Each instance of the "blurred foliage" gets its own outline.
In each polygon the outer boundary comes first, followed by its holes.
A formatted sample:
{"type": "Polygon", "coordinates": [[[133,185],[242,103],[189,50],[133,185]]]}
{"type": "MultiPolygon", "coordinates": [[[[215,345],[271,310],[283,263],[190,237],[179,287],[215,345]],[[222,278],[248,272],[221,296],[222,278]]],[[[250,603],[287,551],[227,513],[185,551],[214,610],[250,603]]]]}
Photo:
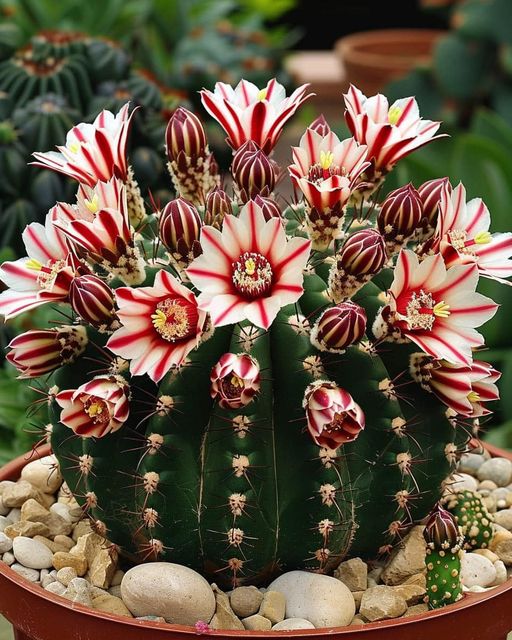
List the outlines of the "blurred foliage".
{"type": "Polygon", "coordinates": [[[136,63],[152,72],[160,81],[188,90],[197,90],[205,84],[211,85],[217,80],[236,82],[243,77],[257,83],[264,81],[274,75],[280,75],[281,57],[298,35],[281,28],[268,26],[268,21],[274,20],[295,5],[296,0],[151,0],[90,0],[86,4],[80,0],[0,0],[0,9],[8,18],[4,34],[0,28],[0,49],[19,44],[39,31],[54,29],[80,31],[96,37],[103,36],[119,41],[130,51],[136,63]]]}
{"type": "MultiPolygon", "coordinates": [[[[392,99],[404,95],[415,95],[422,106],[422,113],[427,117],[466,127],[471,121],[472,115],[479,106],[489,106],[512,125],[512,2],[508,0],[463,0],[449,7],[443,6],[441,10],[449,12],[450,31],[437,44],[430,67],[417,69],[404,78],[392,83],[387,92],[392,99]]],[[[425,2],[433,9],[450,3],[445,2],[425,2]]]]}

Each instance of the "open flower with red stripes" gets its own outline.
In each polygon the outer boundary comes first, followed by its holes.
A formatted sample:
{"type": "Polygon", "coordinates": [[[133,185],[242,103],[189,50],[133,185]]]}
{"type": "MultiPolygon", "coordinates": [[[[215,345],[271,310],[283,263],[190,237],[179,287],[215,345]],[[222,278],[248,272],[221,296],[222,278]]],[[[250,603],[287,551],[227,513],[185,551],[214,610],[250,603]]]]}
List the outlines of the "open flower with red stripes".
{"type": "Polygon", "coordinates": [[[305,392],[303,404],[306,414],[308,431],[317,445],[331,449],[336,449],[344,444],[354,441],[365,427],[365,416],[363,411],[348,392],[330,381],[321,380],[315,382],[308,386],[305,392]]]}
{"type": "Polygon", "coordinates": [[[60,391],[55,398],[57,403],[61,408],[60,421],[79,436],[100,438],[121,428],[128,419],[130,411],[129,400],[130,396],[128,383],[120,376],[98,376],[75,389],[60,391]]]}
{"type": "Polygon", "coordinates": [[[249,404],[260,390],[261,377],[259,363],[247,353],[236,354],[226,352],[212,369],[210,376],[211,387],[210,392],[211,397],[217,401],[221,407],[228,409],[236,409],[241,408],[249,404]]]}
{"type": "Polygon", "coordinates": [[[31,223],[25,229],[22,237],[28,256],[12,262],[4,262],[0,268],[0,280],[9,288],[0,294],[0,314],[8,319],[47,303],[57,303],[67,300],[69,289],[73,278],[79,273],[87,270],[72,252],[64,234],[54,225],[52,216],[48,213],[44,226],[39,223],[31,223]]]}
{"type": "Polygon", "coordinates": [[[426,353],[436,359],[443,359],[452,364],[470,364],[472,359],[472,349],[484,345],[484,337],[475,329],[494,316],[498,307],[492,300],[475,291],[478,281],[478,268],[474,265],[460,265],[447,268],[442,256],[438,254],[428,257],[420,263],[416,253],[403,249],[399,254],[394,273],[394,279],[388,292],[390,299],[389,304],[382,309],[374,325],[374,332],[377,338],[396,340],[405,338],[415,343],[426,353]]]}
{"type": "Polygon", "coordinates": [[[168,272],[161,270],[156,274],[153,286],[136,288],[126,287],[117,288],[115,292],[118,309],[117,315],[122,326],[112,334],[106,346],[116,354],[129,361],[132,375],[148,374],[151,379],[156,382],[160,381],[169,370],[182,364],[189,352],[198,346],[206,323],[206,313],[198,307],[196,296],[168,272]]]}
{"type": "Polygon", "coordinates": [[[198,298],[199,307],[210,314],[214,327],[236,323],[246,319],[261,328],[268,329],[283,306],[296,302],[303,293],[303,271],[309,258],[311,241],[301,237],[287,238],[281,221],[275,217],[265,221],[261,207],[251,200],[242,209],[238,218],[232,215],[225,215],[222,232],[210,226],[203,227],[200,241],[203,253],[193,261],[186,271],[191,281],[201,292],[198,298]]]}
{"type": "Polygon", "coordinates": [[[367,146],[359,144],[353,137],[342,141],[333,133],[323,120],[320,134],[314,122],[306,131],[300,140],[300,146],[292,148],[293,164],[288,167],[293,184],[302,191],[308,204],[307,218],[308,232],[313,241],[314,248],[325,249],[333,239],[339,238],[342,232],[341,227],[345,210],[350,197],[360,181],[361,174],[371,165],[367,158],[367,146]]]}
{"type": "Polygon", "coordinates": [[[506,284],[512,284],[504,278],[512,277],[512,233],[490,233],[489,229],[491,220],[489,210],[479,197],[466,202],[466,190],[461,182],[452,192],[450,185],[445,184],[441,194],[437,227],[434,237],[429,244],[429,248],[433,251],[438,251],[442,254],[447,266],[458,264],[475,264],[481,276],[497,280],[506,284]]]}
{"type": "Polygon", "coordinates": [[[107,182],[98,182],[93,188],[81,184],[78,190],[76,204],[59,203],[50,212],[55,226],[73,243],[86,252],[87,256],[108,271],[119,277],[127,284],[140,284],[145,278],[144,266],[139,251],[134,245],[133,232],[129,222],[126,189],[120,180],[113,178],[107,182]]]}
{"type": "Polygon", "coordinates": [[[450,409],[457,414],[466,417],[475,418],[492,413],[485,404],[499,399],[499,393],[496,383],[502,375],[488,363],[476,360],[467,365],[453,364],[443,360],[436,360],[423,353],[415,353],[410,356],[410,369],[411,375],[425,390],[434,394],[450,409]]]}
{"type": "Polygon", "coordinates": [[[348,126],[353,136],[360,143],[368,146],[368,159],[373,160],[376,174],[387,173],[398,161],[415,150],[442,136],[435,135],[440,126],[440,122],[425,120],[420,117],[418,104],[413,97],[399,99],[390,106],[386,97],[380,94],[367,97],[358,89],[352,85],[344,96],[346,109],[345,118],[348,126]]]}
{"type": "Polygon", "coordinates": [[[128,176],[128,169],[126,152],[127,140],[135,110],[129,113],[129,104],[125,104],[116,115],[107,110],[103,110],[96,118],[93,123],[81,123],[75,126],[67,133],[65,146],[57,146],[57,150],[43,153],[37,152],[33,154],[36,159],[34,165],[61,173],[89,186],[94,186],[97,181],[107,181],[114,176],[125,182],[128,176]]]}
{"type": "Polygon", "coordinates": [[[227,136],[226,140],[230,147],[235,151],[246,142],[251,140],[257,144],[265,154],[269,154],[277,142],[287,121],[293,116],[302,103],[314,94],[305,94],[309,85],[303,85],[295,90],[290,96],[286,97],[285,88],[275,79],[271,79],[264,88],[260,89],[252,83],[242,79],[235,88],[227,84],[220,82],[216,83],[214,92],[205,89],[201,90],[201,99],[204,107],[212,117],[216,119],[226,132],[227,136]]]}

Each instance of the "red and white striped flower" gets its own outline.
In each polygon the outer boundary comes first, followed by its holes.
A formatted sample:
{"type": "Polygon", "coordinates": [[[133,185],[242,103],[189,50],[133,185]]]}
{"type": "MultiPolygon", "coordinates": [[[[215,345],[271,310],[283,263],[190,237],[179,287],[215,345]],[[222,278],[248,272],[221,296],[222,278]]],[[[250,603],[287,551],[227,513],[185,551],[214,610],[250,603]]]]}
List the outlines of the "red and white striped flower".
{"type": "Polygon", "coordinates": [[[60,417],[61,423],[68,427],[78,436],[100,438],[121,428],[128,419],[130,410],[129,401],[129,387],[126,381],[120,376],[104,376],[97,377],[75,389],[61,391],[56,396],[56,401],[62,409],[60,417]]]}
{"type": "Polygon", "coordinates": [[[247,354],[225,353],[213,368],[210,375],[211,387],[211,397],[217,401],[221,407],[228,409],[237,409],[245,406],[251,402],[260,389],[260,368],[256,360],[247,354]]]}
{"type": "Polygon", "coordinates": [[[308,260],[311,244],[309,240],[298,237],[287,240],[281,221],[275,217],[266,221],[260,207],[253,201],[249,201],[242,209],[238,218],[232,215],[225,215],[222,231],[206,226],[202,228],[201,237],[202,254],[191,263],[186,272],[191,281],[201,292],[198,299],[199,307],[210,313],[214,327],[236,323],[246,319],[261,328],[268,329],[282,307],[297,301],[303,292],[303,270],[308,260]]]}
{"type": "Polygon", "coordinates": [[[20,373],[19,378],[34,378],[50,372],[64,365],[72,362],[84,351],[88,341],[85,328],[78,326],[64,326],[54,329],[30,330],[15,337],[8,345],[11,350],[6,356],[7,361],[17,368],[20,373]]]}
{"type": "Polygon", "coordinates": [[[129,104],[125,104],[116,115],[104,109],[96,118],[92,124],[86,123],[81,123],[75,126],[68,132],[65,146],[57,146],[58,151],[38,152],[33,154],[36,159],[35,165],[61,173],[89,186],[94,186],[97,181],[108,181],[114,176],[125,182],[128,176],[128,169],[126,153],[127,140],[135,109],[129,114],[129,104]]]}
{"type": "Polygon", "coordinates": [[[430,256],[421,262],[413,251],[403,250],[399,254],[394,274],[394,279],[389,290],[390,302],[382,311],[374,326],[375,336],[389,339],[406,338],[412,341],[428,354],[437,359],[444,359],[453,364],[470,364],[472,359],[472,348],[482,346],[484,342],[483,336],[475,330],[494,315],[498,307],[492,300],[475,291],[478,281],[478,271],[475,265],[454,266],[447,269],[441,254],[430,256]]]}
{"type": "Polygon", "coordinates": [[[317,445],[331,449],[336,449],[342,445],[354,441],[365,427],[365,416],[363,411],[348,392],[337,386],[334,382],[324,381],[316,381],[306,388],[303,405],[306,412],[308,431],[317,445]]]}
{"type": "Polygon", "coordinates": [[[73,243],[85,250],[90,258],[121,279],[127,284],[139,284],[145,279],[144,264],[139,251],[134,245],[133,234],[129,221],[126,191],[125,186],[118,179],[114,178],[105,183],[99,181],[93,188],[81,185],[77,193],[77,205],[58,203],[50,212],[54,225],[73,243]]]}
{"type": "Polygon", "coordinates": [[[0,314],[8,319],[47,303],[63,302],[67,299],[70,285],[80,266],[75,256],[71,254],[65,235],[54,226],[51,215],[47,214],[44,227],[41,223],[31,223],[25,229],[22,236],[28,256],[12,262],[4,262],[0,268],[0,278],[9,289],[0,294],[0,314]]]}
{"type": "Polygon", "coordinates": [[[401,159],[417,149],[442,136],[434,135],[440,127],[440,123],[420,118],[418,105],[413,97],[404,98],[397,101],[390,106],[386,97],[380,94],[368,98],[358,89],[352,85],[344,96],[346,108],[345,117],[348,126],[353,136],[360,143],[368,146],[368,159],[374,161],[377,173],[387,172],[401,159]]]}
{"type": "Polygon", "coordinates": [[[235,88],[221,82],[216,83],[214,92],[204,89],[200,92],[203,105],[210,115],[218,121],[227,134],[227,143],[235,151],[247,141],[252,140],[267,154],[271,152],[280,136],[285,123],[292,117],[303,102],[314,94],[305,94],[309,85],[303,85],[295,90],[290,96],[286,97],[285,88],[274,79],[270,79],[265,88],[260,89],[252,83],[242,79],[235,88]]]}
{"type": "Polygon", "coordinates": [[[133,375],[148,374],[153,381],[158,382],[171,368],[182,364],[189,352],[198,345],[206,322],[206,313],[199,308],[195,295],[168,272],[161,270],[156,275],[153,286],[136,288],[122,287],[115,290],[118,307],[118,317],[122,327],[114,332],[107,343],[107,347],[116,354],[130,361],[130,370],[133,375]]]}
{"type": "Polygon", "coordinates": [[[342,141],[330,129],[322,136],[316,129],[309,127],[300,140],[300,146],[292,148],[293,164],[289,166],[289,171],[293,184],[302,191],[309,204],[320,212],[328,212],[334,209],[340,210],[345,207],[361,175],[370,164],[367,160],[367,146],[358,144],[353,137],[342,141]]]}
{"type": "Polygon", "coordinates": [[[486,206],[480,198],[473,199],[466,203],[466,191],[461,182],[453,191],[446,184],[441,194],[437,227],[431,246],[432,251],[438,251],[442,254],[447,266],[458,264],[476,264],[480,275],[508,284],[511,283],[503,279],[512,276],[512,233],[489,233],[490,214],[486,206]]]}
{"type": "Polygon", "coordinates": [[[457,414],[467,417],[474,418],[492,413],[486,406],[487,402],[499,400],[499,393],[496,383],[502,375],[488,363],[477,360],[468,365],[453,364],[443,360],[435,360],[422,352],[410,355],[410,369],[412,377],[426,390],[432,393],[457,414]]]}

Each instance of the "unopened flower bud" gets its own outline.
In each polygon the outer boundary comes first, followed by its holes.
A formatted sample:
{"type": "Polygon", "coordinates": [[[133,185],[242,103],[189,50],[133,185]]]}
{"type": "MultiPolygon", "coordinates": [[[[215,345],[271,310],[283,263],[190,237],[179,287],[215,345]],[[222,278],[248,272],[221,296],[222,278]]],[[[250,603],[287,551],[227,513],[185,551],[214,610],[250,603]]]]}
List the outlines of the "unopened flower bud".
{"type": "Polygon", "coordinates": [[[207,195],[205,206],[205,224],[214,226],[220,229],[225,215],[232,214],[232,207],[231,200],[227,193],[218,186],[207,195]]]}
{"type": "Polygon", "coordinates": [[[324,311],[313,329],[311,337],[311,342],[321,350],[338,353],[342,352],[351,345],[357,342],[364,336],[366,328],[367,317],[364,309],[351,301],[346,301],[324,311]]]}
{"type": "Polygon", "coordinates": [[[366,229],[356,232],[349,236],[335,257],[335,261],[329,273],[329,292],[332,299],[337,303],[348,298],[360,288],[382,269],[387,259],[386,248],[384,239],[378,231],[373,229],[366,229]]]}
{"type": "Polygon", "coordinates": [[[452,190],[452,188],[448,177],[432,179],[424,183],[418,188],[417,192],[422,203],[423,211],[423,227],[430,227],[433,231],[437,223],[438,209],[443,188],[448,188],[450,194],[452,190]]]}
{"type": "Polygon", "coordinates": [[[424,536],[425,540],[430,547],[436,550],[442,550],[453,549],[459,547],[461,543],[461,535],[460,530],[453,515],[438,504],[437,504],[431,512],[427,520],[424,531],[424,536]]]}
{"type": "Polygon", "coordinates": [[[166,149],[169,160],[174,161],[181,165],[180,158],[180,153],[193,160],[206,155],[207,140],[203,125],[197,116],[183,107],[179,107],[173,114],[168,123],[165,136],[166,142],[166,149]]]}
{"type": "Polygon", "coordinates": [[[231,168],[233,177],[240,191],[240,199],[244,203],[258,195],[264,197],[269,195],[274,189],[276,177],[273,163],[263,151],[253,141],[248,141],[235,153],[231,168]]]}
{"type": "Polygon", "coordinates": [[[279,206],[276,201],[270,198],[262,197],[258,195],[254,198],[254,202],[261,208],[263,215],[266,221],[270,220],[272,218],[277,218],[283,220],[283,215],[281,210],[279,206]]]}
{"type": "Polygon", "coordinates": [[[199,240],[202,222],[196,207],[188,201],[180,197],[168,203],[161,212],[159,227],[159,236],[163,244],[177,262],[182,266],[187,266],[193,258],[201,254],[199,240]]]}
{"type": "Polygon", "coordinates": [[[73,279],[70,286],[69,293],[69,300],[73,309],[82,320],[94,327],[107,330],[111,328],[116,319],[114,294],[111,288],[102,280],[98,276],[91,274],[87,274],[73,279]]]}
{"type": "Polygon", "coordinates": [[[21,378],[35,378],[50,372],[65,364],[71,363],[85,350],[88,340],[85,328],[80,326],[62,326],[58,328],[42,330],[30,330],[15,337],[8,346],[11,350],[5,358],[18,369],[21,378]]]}
{"type": "Polygon", "coordinates": [[[331,130],[323,114],[319,115],[311,124],[308,128],[316,132],[323,137],[327,136],[331,131],[331,130]]]}
{"type": "Polygon", "coordinates": [[[242,408],[251,402],[260,389],[260,367],[256,360],[247,354],[240,354],[226,353],[219,360],[210,373],[211,389],[211,397],[217,401],[221,407],[231,409],[242,408]]]}
{"type": "Polygon", "coordinates": [[[408,239],[412,237],[420,225],[423,215],[423,206],[419,195],[415,188],[410,183],[402,187],[391,192],[384,201],[377,217],[377,223],[379,230],[385,239],[387,248],[390,254],[394,253],[405,244],[408,239]]]}

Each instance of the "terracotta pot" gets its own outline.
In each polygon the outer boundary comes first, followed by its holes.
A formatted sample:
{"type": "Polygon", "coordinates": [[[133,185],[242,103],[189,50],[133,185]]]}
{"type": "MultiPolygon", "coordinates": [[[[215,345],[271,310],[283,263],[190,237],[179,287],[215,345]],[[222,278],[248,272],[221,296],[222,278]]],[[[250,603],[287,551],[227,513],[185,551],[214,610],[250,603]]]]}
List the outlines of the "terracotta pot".
{"type": "MultiPolygon", "coordinates": [[[[196,630],[183,626],[139,621],[96,612],[81,605],[71,605],[69,601],[48,592],[22,578],[8,567],[0,562],[0,612],[14,625],[16,640],[82,640],[86,639],[111,640],[183,640],[197,636],[196,630]]],[[[396,620],[368,624],[363,626],[283,632],[265,632],[213,631],[208,634],[220,639],[285,637],[289,638],[324,637],[330,640],[454,640],[505,640],[508,632],[512,629],[512,580],[483,594],[469,594],[457,603],[446,608],[420,615],[396,620]]],[[[0,480],[16,480],[28,458],[20,457],[0,470],[0,480]]],[[[512,454],[490,447],[490,453],[512,459],[512,454]]],[[[48,447],[40,450],[41,455],[48,455],[48,447]]]]}
{"type": "Polygon", "coordinates": [[[342,38],[336,42],[335,48],[343,63],[347,80],[354,84],[366,94],[371,95],[383,90],[387,83],[404,76],[415,67],[425,65],[429,63],[435,43],[445,32],[441,30],[403,29],[395,30],[380,30],[356,33],[342,38]]]}

